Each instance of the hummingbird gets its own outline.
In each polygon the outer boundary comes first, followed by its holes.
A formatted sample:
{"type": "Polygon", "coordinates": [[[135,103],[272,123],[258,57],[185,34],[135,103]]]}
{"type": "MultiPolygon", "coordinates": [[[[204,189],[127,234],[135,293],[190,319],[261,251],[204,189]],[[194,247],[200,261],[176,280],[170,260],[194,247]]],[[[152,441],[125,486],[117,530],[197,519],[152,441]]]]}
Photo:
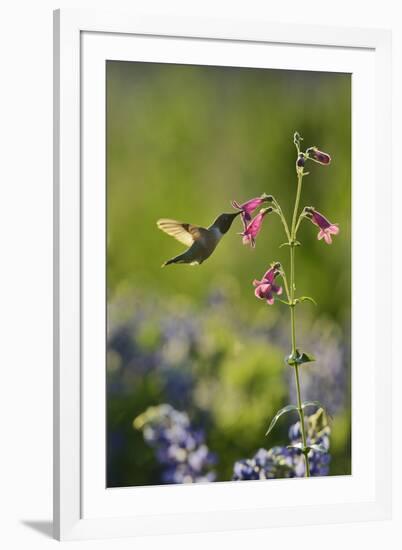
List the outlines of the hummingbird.
{"type": "Polygon", "coordinates": [[[223,236],[228,232],[234,220],[241,212],[235,213],[223,213],[218,216],[212,224],[207,228],[164,218],[157,220],[157,227],[169,235],[173,237],[189,248],[186,251],[164,262],[162,267],[172,264],[179,263],[183,263],[193,265],[201,265],[213,252],[223,236]]]}

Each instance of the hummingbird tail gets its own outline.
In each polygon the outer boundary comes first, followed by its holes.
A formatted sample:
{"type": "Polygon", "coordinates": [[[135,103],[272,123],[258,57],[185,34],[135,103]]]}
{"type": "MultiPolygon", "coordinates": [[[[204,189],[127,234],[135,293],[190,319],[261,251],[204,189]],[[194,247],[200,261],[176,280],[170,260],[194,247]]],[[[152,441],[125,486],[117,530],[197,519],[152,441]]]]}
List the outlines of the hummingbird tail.
{"type": "Polygon", "coordinates": [[[175,264],[197,264],[201,262],[195,261],[194,261],[188,257],[187,253],[186,252],[182,254],[181,254],[170,259],[164,262],[161,267],[164,267],[168,265],[175,264]]]}
{"type": "Polygon", "coordinates": [[[172,260],[168,260],[164,262],[161,266],[162,268],[166,267],[166,266],[171,264],[175,262],[172,260]]]}
{"type": "Polygon", "coordinates": [[[161,267],[165,267],[168,265],[176,263],[183,263],[181,256],[177,256],[175,257],[170,259],[164,262],[161,267]]]}

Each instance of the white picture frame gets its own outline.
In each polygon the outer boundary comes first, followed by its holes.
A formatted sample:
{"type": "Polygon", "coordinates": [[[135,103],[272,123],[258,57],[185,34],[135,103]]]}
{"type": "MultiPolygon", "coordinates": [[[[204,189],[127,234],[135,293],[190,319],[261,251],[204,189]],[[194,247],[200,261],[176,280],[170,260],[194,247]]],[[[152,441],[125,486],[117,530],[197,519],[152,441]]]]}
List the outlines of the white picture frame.
{"type": "Polygon", "coordinates": [[[391,440],[391,303],[371,291],[380,286],[384,265],[391,265],[391,250],[388,237],[391,233],[391,181],[390,142],[391,130],[390,83],[391,37],[389,31],[274,24],[261,21],[245,22],[226,19],[172,18],[75,10],[57,10],[54,15],[54,95],[55,99],[54,170],[55,309],[54,317],[54,534],[59,540],[239,529],[383,519],[391,515],[391,474],[390,453],[382,442],[391,440]],[[353,336],[352,439],[353,461],[352,476],[259,482],[201,484],[197,486],[141,487],[107,489],[104,482],[105,454],[104,376],[105,294],[105,192],[105,106],[104,75],[106,59],[267,67],[351,72],[352,76],[353,220],[353,336]],[[375,208],[380,196],[382,208],[375,208]]]}

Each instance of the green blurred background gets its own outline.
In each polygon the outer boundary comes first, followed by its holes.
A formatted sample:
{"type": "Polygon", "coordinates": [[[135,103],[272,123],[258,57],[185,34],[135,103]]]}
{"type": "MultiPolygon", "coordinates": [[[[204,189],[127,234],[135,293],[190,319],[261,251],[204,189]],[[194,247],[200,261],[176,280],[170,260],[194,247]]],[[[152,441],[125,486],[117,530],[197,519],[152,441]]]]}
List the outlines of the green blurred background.
{"type": "Polygon", "coordinates": [[[156,228],[155,221],[162,216],[206,226],[222,211],[231,211],[230,200],[244,201],[264,192],[275,195],[288,219],[293,208],[296,187],[294,133],[297,129],[304,138],[303,146],[316,145],[333,156],[329,167],[312,164],[304,181],[301,206],[312,205],[342,228],[331,247],[317,240],[317,228],[307,221],[302,224],[298,236],[303,245],[296,252],[296,282],[299,295],[313,296],[319,305],[302,304],[296,314],[299,346],[317,355],[318,363],[302,368],[302,396],[321,400],[333,413],[330,474],[348,474],[351,470],[350,439],[351,189],[351,78],[346,74],[108,61],[107,66],[107,261],[108,327],[107,371],[108,487],[160,483],[160,468],[152,451],[132,427],[132,420],[149,406],[167,402],[189,414],[192,421],[204,429],[208,447],[218,455],[217,480],[230,480],[234,461],[252,456],[258,448],[287,443],[288,419],[283,419],[268,440],[263,436],[272,415],[292,397],[293,385],[282,359],[290,350],[288,309],[280,302],[271,307],[254,298],[252,280],[261,277],[273,259],[288,265],[288,248],[277,248],[285,240],[278,216],[267,216],[255,250],[241,244],[241,222],[237,219],[211,258],[201,266],[170,266],[161,271],[162,262],[184,250],[182,245],[156,228]]]}

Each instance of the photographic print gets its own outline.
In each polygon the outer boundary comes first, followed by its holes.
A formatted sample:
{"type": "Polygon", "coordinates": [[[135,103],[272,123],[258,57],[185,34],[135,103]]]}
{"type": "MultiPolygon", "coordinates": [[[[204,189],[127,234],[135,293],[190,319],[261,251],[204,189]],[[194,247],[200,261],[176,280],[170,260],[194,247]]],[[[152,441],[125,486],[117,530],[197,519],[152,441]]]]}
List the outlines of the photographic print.
{"type": "Polygon", "coordinates": [[[107,435],[107,487],[115,487],[351,475],[351,74],[231,67],[106,61],[107,256],[107,344],[106,355],[107,435]]]}

